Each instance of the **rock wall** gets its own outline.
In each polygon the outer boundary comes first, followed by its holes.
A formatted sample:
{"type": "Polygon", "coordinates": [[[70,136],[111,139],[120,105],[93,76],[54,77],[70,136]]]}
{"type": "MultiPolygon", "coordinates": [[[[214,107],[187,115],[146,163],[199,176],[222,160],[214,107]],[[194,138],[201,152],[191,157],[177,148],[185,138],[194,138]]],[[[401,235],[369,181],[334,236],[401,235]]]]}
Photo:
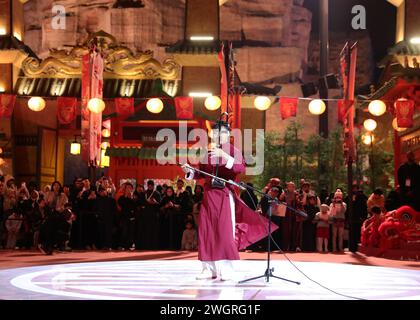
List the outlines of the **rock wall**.
{"type": "MultiPolygon", "coordinates": [[[[115,36],[117,40],[134,50],[153,50],[157,59],[161,60],[166,57],[165,47],[183,39],[184,29],[185,0],[143,0],[144,7],[134,7],[115,8],[116,0],[96,0],[85,3],[75,0],[30,0],[25,5],[25,42],[42,58],[48,56],[50,48],[64,48],[84,41],[89,33],[103,30],[115,36]],[[52,29],[52,5],[63,5],[66,10],[66,28],[62,30],[52,29]]],[[[267,84],[293,81],[300,73],[307,60],[312,14],[302,6],[303,0],[228,0],[221,8],[221,39],[234,41],[237,49],[238,70],[242,80],[248,82],[263,82],[267,84]]]]}
{"type": "MultiPolygon", "coordinates": [[[[356,74],[356,87],[371,84],[375,66],[373,55],[373,50],[369,33],[362,31],[357,31],[348,33],[330,32],[329,73],[338,74],[340,69],[340,54],[347,41],[351,44],[357,42],[358,44],[357,69],[356,74]]],[[[313,37],[310,41],[308,63],[305,80],[317,80],[319,73],[319,69],[320,55],[319,42],[317,38],[313,37]]]]}

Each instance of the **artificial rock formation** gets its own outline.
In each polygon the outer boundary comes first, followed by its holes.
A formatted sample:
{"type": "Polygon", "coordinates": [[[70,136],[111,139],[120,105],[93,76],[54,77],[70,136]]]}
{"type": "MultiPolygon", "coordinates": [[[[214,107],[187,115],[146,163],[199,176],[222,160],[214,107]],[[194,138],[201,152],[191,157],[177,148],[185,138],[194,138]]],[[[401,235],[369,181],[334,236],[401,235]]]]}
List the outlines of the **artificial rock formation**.
{"type": "MultiPolygon", "coordinates": [[[[184,28],[185,0],[141,0],[142,6],[136,1],[95,0],[84,3],[74,0],[53,1],[49,0],[30,0],[25,5],[25,41],[41,58],[48,56],[50,48],[58,49],[82,43],[90,33],[102,30],[115,36],[117,40],[135,51],[152,50],[159,61],[166,57],[165,48],[183,38],[184,28]],[[66,11],[65,30],[52,28],[53,5],[63,5],[66,11]]],[[[261,82],[267,84],[293,81],[299,74],[306,61],[311,25],[311,13],[302,6],[303,0],[228,0],[223,2],[221,9],[221,39],[234,41],[237,54],[238,70],[242,80],[248,82],[261,82]],[[258,68],[255,63],[261,64],[258,68]]]]}

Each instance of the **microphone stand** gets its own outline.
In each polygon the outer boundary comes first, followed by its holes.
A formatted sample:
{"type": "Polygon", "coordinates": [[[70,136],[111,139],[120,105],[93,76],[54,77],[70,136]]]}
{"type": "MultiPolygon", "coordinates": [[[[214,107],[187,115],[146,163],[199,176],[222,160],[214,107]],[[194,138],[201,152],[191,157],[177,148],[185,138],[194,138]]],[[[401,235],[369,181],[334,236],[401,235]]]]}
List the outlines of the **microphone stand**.
{"type": "MultiPolygon", "coordinates": [[[[275,203],[285,206],[292,211],[302,216],[307,217],[306,213],[303,212],[289,206],[288,204],[277,199],[268,194],[261,191],[250,186],[246,185],[244,188],[250,189],[258,193],[262,196],[268,199],[269,205],[268,213],[269,219],[268,229],[267,244],[267,267],[265,273],[262,275],[239,281],[239,284],[258,279],[265,278],[268,283],[271,277],[300,285],[300,282],[295,281],[273,275],[274,268],[270,268],[271,254],[271,234],[272,212],[272,204],[275,203]]],[[[243,186],[245,185],[243,182],[239,183],[243,186]]]]}
{"type": "MultiPolygon", "coordinates": [[[[291,207],[284,202],[279,201],[278,199],[273,197],[254,188],[249,186],[242,182],[238,183],[232,180],[227,180],[190,166],[188,168],[213,179],[223,183],[227,183],[235,186],[243,190],[251,189],[256,192],[269,199],[269,211],[268,238],[267,268],[264,275],[259,276],[244,280],[240,281],[239,280],[239,284],[261,278],[266,278],[266,282],[269,282],[271,276],[272,277],[300,285],[300,282],[295,281],[283,278],[273,275],[274,268],[270,268],[270,258],[271,252],[270,241],[272,216],[271,209],[273,202],[286,206],[290,210],[295,212],[302,216],[307,217],[306,213],[295,209],[291,207]]],[[[182,164],[178,164],[179,166],[183,166],[182,164]]]]}

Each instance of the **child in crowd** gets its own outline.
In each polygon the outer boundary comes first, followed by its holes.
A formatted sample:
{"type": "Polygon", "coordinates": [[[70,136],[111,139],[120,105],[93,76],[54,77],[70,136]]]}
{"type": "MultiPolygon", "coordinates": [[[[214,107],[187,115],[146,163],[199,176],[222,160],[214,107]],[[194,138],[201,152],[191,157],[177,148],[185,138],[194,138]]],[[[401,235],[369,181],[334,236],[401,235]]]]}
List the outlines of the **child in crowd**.
{"type": "Polygon", "coordinates": [[[18,214],[17,212],[13,212],[8,218],[5,223],[6,229],[8,234],[7,239],[6,249],[15,249],[16,247],[17,237],[19,233],[22,223],[22,215],[18,214]]]}
{"type": "Polygon", "coordinates": [[[324,243],[325,252],[328,252],[328,243],[330,235],[330,226],[329,228],[331,218],[330,217],[329,210],[329,206],[325,204],[321,204],[321,211],[316,214],[314,220],[312,222],[317,223],[316,228],[316,241],[317,251],[320,253],[324,252],[323,251],[323,245],[324,243]]]}
{"type": "Polygon", "coordinates": [[[181,246],[181,250],[186,250],[193,251],[197,249],[197,232],[194,228],[193,224],[191,221],[187,221],[189,222],[186,222],[186,228],[183,233],[182,241],[181,246]]]}

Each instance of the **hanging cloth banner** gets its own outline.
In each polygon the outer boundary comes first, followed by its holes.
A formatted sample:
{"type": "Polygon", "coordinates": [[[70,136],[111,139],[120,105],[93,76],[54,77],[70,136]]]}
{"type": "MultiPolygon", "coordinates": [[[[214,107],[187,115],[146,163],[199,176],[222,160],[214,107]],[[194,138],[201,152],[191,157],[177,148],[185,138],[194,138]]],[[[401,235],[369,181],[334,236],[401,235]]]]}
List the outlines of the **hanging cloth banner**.
{"type": "Polygon", "coordinates": [[[415,104],[413,100],[401,99],[400,99],[395,102],[395,109],[398,127],[403,128],[409,128],[413,127],[413,123],[414,109],[415,104]]]}
{"type": "Polygon", "coordinates": [[[116,111],[119,116],[130,116],[134,114],[135,113],[134,108],[134,98],[116,98],[115,101],[115,105],[116,111]]]}
{"type": "Polygon", "coordinates": [[[225,50],[224,43],[222,43],[221,50],[218,55],[219,65],[220,65],[221,77],[221,113],[229,111],[228,110],[228,100],[227,102],[228,96],[228,82],[226,66],[224,50],[225,50]]]}
{"type": "Polygon", "coordinates": [[[75,120],[76,118],[77,113],[76,109],[77,103],[77,98],[67,97],[58,97],[57,102],[57,117],[58,119],[61,124],[69,124],[75,120]]]}
{"type": "Polygon", "coordinates": [[[337,101],[337,107],[338,123],[343,124],[345,123],[346,111],[346,104],[344,99],[337,101]]]}
{"type": "Polygon", "coordinates": [[[239,93],[237,93],[229,95],[229,100],[230,110],[228,122],[231,128],[233,129],[237,128],[241,128],[241,97],[239,93]]]}
{"type": "Polygon", "coordinates": [[[353,107],[354,101],[352,100],[346,100],[342,99],[337,101],[337,107],[338,123],[343,124],[347,123],[346,122],[346,118],[348,114],[351,110],[349,110],[353,107]]]}
{"type": "Polygon", "coordinates": [[[82,57],[82,111],[81,109],[82,118],[81,129],[82,159],[90,165],[97,166],[100,164],[101,152],[101,139],[102,113],[94,113],[89,111],[88,106],[89,100],[93,98],[102,98],[103,92],[103,59],[99,53],[92,51],[91,53],[87,54],[82,57]]]}
{"type": "Polygon", "coordinates": [[[287,98],[281,97],[279,102],[280,106],[280,112],[283,120],[284,120],[291,117],[296,117],[297,114],[298,98],[287,98]]]}
{"type": "Polygon", "coordinates": [[[16,100],[16,95],[6,94],[0,94],[0,118],[10,118],[13,112],[14,107],[16,100]]]}
{"type": "Polygon", "coordinates": [[[181,119],[185,120],[194,118],[193,117],[193,98],[191,97],[175,97],[174,99],[177,119],[181,119]]]}

